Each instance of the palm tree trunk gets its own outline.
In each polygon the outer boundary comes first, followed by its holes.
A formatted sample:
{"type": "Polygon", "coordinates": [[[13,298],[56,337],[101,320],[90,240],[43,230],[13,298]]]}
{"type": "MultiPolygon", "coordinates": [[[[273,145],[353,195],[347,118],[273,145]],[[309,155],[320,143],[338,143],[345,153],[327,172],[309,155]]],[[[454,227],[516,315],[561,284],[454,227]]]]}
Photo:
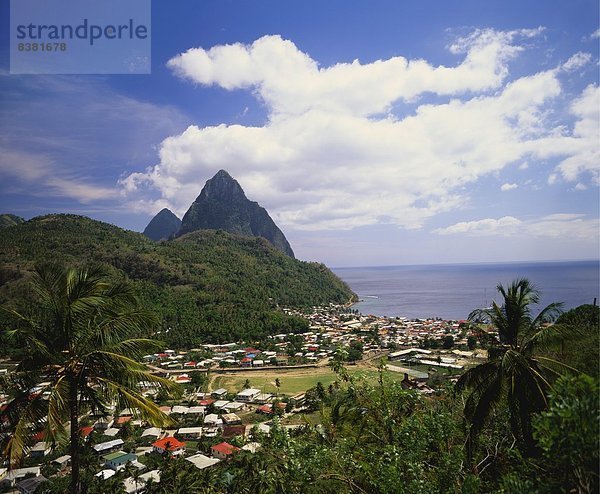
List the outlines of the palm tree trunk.
{"type": "Polygon", "coordinates": [[[71,379],[69,385],[69,399],[70,421],[70,443],[71,465],[71,484],[70,489],[72,494],[78,494],[81,492],[80,475],[79,435],[78,416],[79,414],[77,397],[77,383],[76,379],[71,379]]]}

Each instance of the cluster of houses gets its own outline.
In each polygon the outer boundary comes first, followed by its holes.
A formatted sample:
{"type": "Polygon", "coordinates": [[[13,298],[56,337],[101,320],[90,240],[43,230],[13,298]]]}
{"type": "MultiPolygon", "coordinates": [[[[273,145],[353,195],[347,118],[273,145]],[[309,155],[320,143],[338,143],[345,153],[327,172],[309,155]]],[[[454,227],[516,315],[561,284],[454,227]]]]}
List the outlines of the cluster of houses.
{"type": "Polygon", "coordinates": [[[207,344],[200,348],[191,349],[189,353],[185,351],[176,352],[168,349],[160,353],[145,356],[144,361],[165,370],[190,369],[206,369],[214,366],[223,367],[239,367],[246,368],[282,365],[288,365],[288,358],[287,354],[270,351],[262,351],[253,347],[241,348],[235,343],[229,343],[220,345],[207,344]],[[186,358],[190,352],[211,353],[211,357],[197,361],[186,358]]]}
{"type": "Polygon", "coordinates": [[[302,334],[307,344],[315,344],[317,338],[322,341],[326,341],[327,345],[340,346],[346,345],[353,340],[358,339],[363,342],[365,351],[376,351],[394,347],[422,347],[426,340],[442,343],[447,336],[453,336],[453,346],[467,350],[468,338],[472,333],[472,329],[466,320],[453,321],[435,318],[419,319],[409,319],[402,317],[392,317],[356,314],[348,310],[346,306],[332,305],[324,307],[313,307],[308,313],[295,310],[283,309],[286,313],[307,318],[310,324],[310,332],[302,334]],[[376,338],[366,336],[376,336],[376,338]]]}
{"type": "MultiPolygon", "coordinates": [[[[463,321],[444,321],[436,319],[412,320],[354,314],[343,306],[315,307],[308,313],[286,310],[290,313],[308,318],[310,325],[309,331],[300,335],[276,334],[267,351],[234,343],[205,346],[187,351],[166,350],[144,357],[145,362],[159,370],[180,370],[171,377],[183,385],[192,380],[184,371],[214,367],[254,368],[288,365],[290,357],[305,363],[314,363],[331,357],[338,348],[359,340],[365,352],[387,351],[390,368],[399,363],[408,367],[397,367],[396,372],[406,372],[402,386],[427,393],[434,392],[426,386],[427,374],[409,369],[413,365],[462,369],[469,360],[479,355],[468,349],[467,340],[471,330],[463,321]],[[453,348],[434,352],[424,347],[425,339],[442,341],[449,336],[453,336],[453,348]],[[190,357],[202,354],[205,358],[193,361],[190,357]]],[[[248,429],[239,415],[251,411],[269,417],[286,407],[286,403],[273,403],[274,396],[250,387],[232,396],[224,388],[208,393],[192,392],[193,404],[160,407],[163,412],[172,416],[180,427],[166,430],[154,427],[144,427],[135,410],[123,409],[117,416],[98,419],[91,425],[80,429],[84,439],[96,431],[105,439],[92,447],[98,457],[98,471],[95,475],[101,480],[107,480],[126,467],[139,469],[140,474],[125,478],[122,485],[127,493],[143,492],[148,481],[160,482],[160,470],[147,470],[143,456],[153,452],[163,455],[182,456],[198,469],[210,468],[230,458],[241,450],[256,451],[258,443],[247,442],[248,429]],[[122,432],[125,427],[137,431],[142,444],[133,451],[125,446],[122,432]],[[203,453],[197,452],[196,443],[202,438],[212,438],[219,442],[203,453]],[[227,442],[239,436],[245,445],[239,448],[227,442]]],[[[0,487],[13,486],[21,492],[34,492],[45,479],[39,466],[10,470],[0,467],[0,487]]],[[[29,457],[42,463],[52,454],[49,445],[40,436],[28,453],[29,457]]],[[[66,455],[51,460],[60,471],[67,469],[70,457],[66,455]]],[[[154,383],[140,383],[146,395],[153,395],[156,391],[154,383]]],[[[302,393],[290,401],[294,406],[302,404],[302,393]]],[[[265,423],[258,423],[258,429],[268,434],[270,427],[265,423]]],[[[33,391],[45,394],[45,383],[41,383],[33,391]]]]}
{"type": "MultiPolygon", "coordinates": [[[[126,493],[144,493],[146,483],[151,479],[155,483],[160,482],[160,470],[148,470],[142,457],[151,453],[183,457],[199,469],[209,468],[229,459],[239,451],[247,450],[253,453],[261,446],[255,442],[248,442],[250,427],[243,424],[238,413],[252,411],[266,416],[265,421],[274,413],[273,407],[286,403],[271,403],[273,396],[253,387],[238,392],[233,401],[227,400],[228,390],[218,389],[210,393],[194,393],[197,404],[189,406],[180,405],[160,407],[161,411],[171,416],[180,427],[169,429],[154,427],[144,427],[144,422],[138,418],[138,410],[126,408],[117,415],[99,418],[91,425],[80,428],[80,434],[84,440],[89,440],[95,432],[105,440],[90,446],[98,458],[98,471],[95,475],[100,481],[106,481],[127,467],[137,469],[140,474],[123,479],[123,487],[126,493]],[[138,445],[135,451],[125,450],[126,443],[121,433],[126,426],[131,434],[137,429],[138,445]],[[197,452],[196,444],[202,438],[214,438],[218,443],[211,446],[208,454],[197,452]],[[246,442],[241,448],[229,443],[232,438],[239,438],[235,443],[246,442]],[[186,450],[186,443],[193,446],[186,450]]],[[[35,492],[41,483],[47,480],[41,473],[41,466],[9,470],[0,468],[0,488],[12,486],[20,492],[35,492]]],[[[28,457],[42,464],[52,452],[50,444],[43,441],[43,433],[38,442],[28,451],[28,457]]],[[[51,461],[61,472],[68,468],[70,456],[64,455],[51,461]]],[[[267,435],[271,427],[266,423],[258,423],[256,428],[267,435]]],[[[300,403],[303,396],[296,396],[296,402],[300,403]]]]}

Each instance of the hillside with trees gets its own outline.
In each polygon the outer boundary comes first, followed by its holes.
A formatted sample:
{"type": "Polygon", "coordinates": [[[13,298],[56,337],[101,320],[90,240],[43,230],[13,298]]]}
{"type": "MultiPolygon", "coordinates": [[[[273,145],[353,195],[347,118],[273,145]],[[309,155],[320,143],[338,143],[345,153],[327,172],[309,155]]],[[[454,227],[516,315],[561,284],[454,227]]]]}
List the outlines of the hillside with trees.
{"type": "Polygon", "coordinates": [[[284,314],[280,307],[303,307],[333,303],[345,303],[355,298],[351,290],[323,264],[298,261],[276,249],[261,237],[240,237],[220,231],[201,230],[184,235],[173,241],[154,242],[143,235],[85,217],[72,215],[51,215],[35,218],[22,224],[6,228],[0,240],[0,302],[20,306],[30,304],[33,295],[25,288],[35,265],[52,261],[71,266],[92,262],[107,264],[115,278],[128,278],[135,287],[144,305],[160,314],[161,338],[171,345],[188,347],[204,342],[221,342],[240,339],[255,340],[276,332],[301,331],[307,328],[307,321],[284,314]]]}

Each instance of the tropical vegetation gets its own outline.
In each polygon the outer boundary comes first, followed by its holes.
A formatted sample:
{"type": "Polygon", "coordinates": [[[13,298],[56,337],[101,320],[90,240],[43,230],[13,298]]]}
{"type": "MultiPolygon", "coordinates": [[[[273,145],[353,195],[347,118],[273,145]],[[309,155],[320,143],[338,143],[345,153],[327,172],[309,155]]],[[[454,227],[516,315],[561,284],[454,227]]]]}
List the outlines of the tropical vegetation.
{"type": "Polygon", "coordinates": [[[140,361],[145,352],[158,345],[155,341],[138,336],[150,333],[156,325],[156,318],[152,313],[140,308],[131,284],[110,280],[104,269],[98,266],[89,266],[76,269],[66,269],[56,264],[37,268],[32,278],[31,289],[36,293],[38,304],[27,313],[4,309],[13,320],[13,329],[7,335],[25,349],[15,370],[0,384],[11,393],[13,398],[2,411],[0,423],[3,454],[13,466],[19,463],[36,433],[41,433],[46,442],[55,444],[69,436],[71,463],[71,493],[81,492],[80,475],[80,419],[84,413],[105,417],[113,407],[126,406],[135,410],[135,414],[153,424],[166,425],[171,421],[154,403],[143,396],[139,389],[140,381],[152,382],[159,388],[173,389],[174,383],[150,373],[140,361]],[[46,384],[43,388],[38,386],[43,380],[46,384]]]}
{"type": "MultiPolygon", "coordinates": [[[[536,313],[539,293],[528,280],[517,280],[505,287],[499,284],[500,304],[471,313],[471,322],[480,330],[477,344],[488,350],[488,361],[466,371],[455,386],[442,380],[434,393],[426,396],[388,373],[382,360],[376,375],[347,370],[348,352],[340,350],[330,365],[336,376],[332,383],[319,383],[307,390],[303,420],[290,428],[286,418],[272,417],[270,435],[253,428],[248,439],[234,438],[231,443],[241,447],[246,440],[261,443],[257,452],[240,450],[232,459],[201,471],[184,459],[151,453],[142,460],[148,469],[160,469],[160,483],[148,482],[145,487],[147,493],[464,493],[535,493],[598,493],[598,451],[599,423],[598,348],[582,348],[598,337],[600,308],[586,305],[560,315],[561,304],[552,304],[536,313]],[[577,360],[585,351],[589,362],[577,360]]],[[[90,446],[100,439],[93,434],[85,445],[76,437],[64,435],[72,418],[69,398],[76,380],[79,418],[84,411],[103,414],[111,403],[136,408],[148,421],[159,419],[155,405],[141,402],[134,385],[145,370],[137,363],[142,346],[152,342],[128,338],[154,332],[152,316],[134,303],[133,285],[105,277],[104,270],[93,268],[61,270],[38,270],[33,276],[41,309],[11,315],[18,323],[11,337],[27,343],[28,352],[5,388],[13,399],[4,413],[11,421],[3,423],[4,431],[15,430],[14,439],[4,435],[6,452],[16,462],[31,433],[43,428],[51,439],[56,437],[59,451],[67,445],[80,458],[80,478],[55,476],[44,485],[45,492],[60,493],[81,487],[91,493],[122,492],[124,477],[138,478],[140,473],[128,468],[106,481],[95,476],[99,463],[90,446]],[[45,404],[33,387],[43,379],[51,383],[45,404]],[[49,421],[40,420],[45,411],[49,421]],[[50,355],[49,348],[60,349],[50,355]]],[[[189,451],[210,454],[210,447],[224,439],[220,437],[203,437],[188,444],[189,451]]],[[[133,451],[140,438],[124,428],[125,451],[133,451]]],[[[286,383],[285,375],[273,384],[278,393],[286,383]]]]}
{"type": "MultiPolygon", "coordinates": [[[[275,249],[266,240],[255,237],[240,237],[223,232],[206,230],[190,233],[172,241],[155,242],[140,234],[84,217],[71,215],[51,215],[32,219],[19,225],[3,229],[0,238],[0,303],[11,304],[14,308],[25,307],[35,302],[35,298],[28,288],[28,282],[36,264],[51,259],[66,265],[78,265],[90,261],[106,264],[112,277],[128,279],[137,291],[142,305],[158,315],[160,336],[168,345],[192,347],[205,342],[225,342],[238,340],[255,341],[280,332],[301,332],[309,329],[306,320],[285,314],[280,308],[296,308],[347,302],[355,297],[351,290],[324,265],[295,260],[275,249]]],[[[10,343],[0,341],[6,347],[10,343]]]]}

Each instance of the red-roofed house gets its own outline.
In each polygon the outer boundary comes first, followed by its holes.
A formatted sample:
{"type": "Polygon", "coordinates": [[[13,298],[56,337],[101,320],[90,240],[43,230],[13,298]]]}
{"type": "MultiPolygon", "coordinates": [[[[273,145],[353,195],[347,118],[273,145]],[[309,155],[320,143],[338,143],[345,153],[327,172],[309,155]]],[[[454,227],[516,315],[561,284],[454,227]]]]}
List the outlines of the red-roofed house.
{"type": "Polygon", "coordinates": [[[126,423],[132,420],[132,416],[119,416],[114,423],[114,426],[117,427],[121,427],[126,423]]]}
{"type": "Polygon", "coordinates": [[[81,427],[80,429],[80,433],[81,437],[85,438],[89,436],[94,429],[94,427],[92,426],[89,426],[85,427],[81,427]]]}
{"type": "Polygon", "coordinates": [[[223,442],[218,444],[211,447],[212,456],[221,460],[225,460],[229,458],[236,452],[241,449],[226,442],[223,442]]]}
{"type": "Polygon", "coordinates": [[[256,413],[268,414],[272,414],[272,405],[270,405],[266,404],[268,405],[263,405],[256,408],[256,413]]]}
{"type": "Polygon", "coordinates": [[[32,439],[36,442],[42,441],[45,439],[46,433],[44,430],[42,430],[33,435],[33,437],[32,439]]]}
{"type": "Polygon", "coordinates": [[[172,455],[176,455],[181,454],[185,452],[185,443],[178,440],[174,437],[168,436],[153,443],[152,444],[155,452],[158,452],[159,454],[163,454],[167,452],[172,455]]]}
{"type": "Polygon", "coordinates": [[[199,402],[200,407],[201,406],[208,406],[214,403],[215,403],[216,400],[209,398],[201,400],[199,402]]]}

